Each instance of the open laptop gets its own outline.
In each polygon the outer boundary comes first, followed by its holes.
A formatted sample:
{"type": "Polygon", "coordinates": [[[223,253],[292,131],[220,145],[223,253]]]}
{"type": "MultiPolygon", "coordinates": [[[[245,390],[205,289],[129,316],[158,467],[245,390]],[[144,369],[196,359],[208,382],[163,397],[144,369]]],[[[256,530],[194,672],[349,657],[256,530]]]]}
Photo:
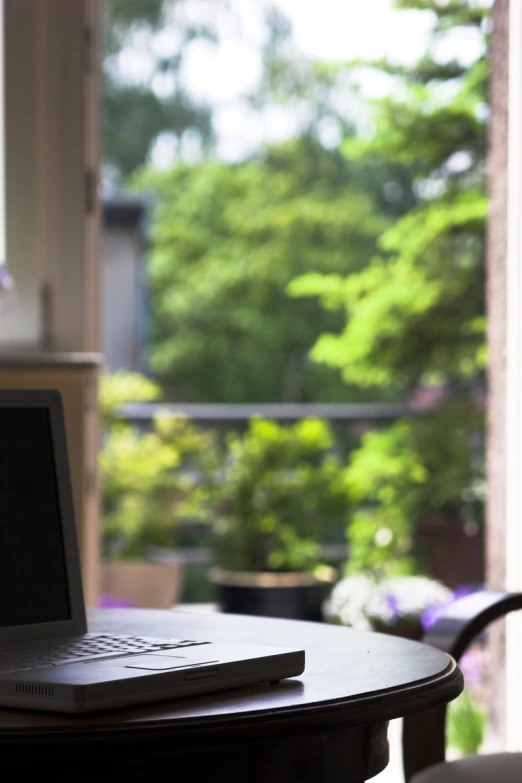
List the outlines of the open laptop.
{"type": "Polygon", "coordinates": [[[80,569],[61,393],[55,390],[0,390],[0,706],[72,713],[82,713],[185,696],[296,676],[304,672],[304,650],[249,645],[213,643],[211,639],[192,640],[130,637],[88,633],[80,569]]]}

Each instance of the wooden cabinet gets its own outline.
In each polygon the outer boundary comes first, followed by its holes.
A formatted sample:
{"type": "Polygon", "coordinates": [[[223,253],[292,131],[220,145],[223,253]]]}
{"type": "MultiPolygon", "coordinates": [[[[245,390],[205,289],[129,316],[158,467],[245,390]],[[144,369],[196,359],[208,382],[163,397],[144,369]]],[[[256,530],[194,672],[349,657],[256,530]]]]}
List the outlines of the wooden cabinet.
{"type": "Polygon", "coordinates": [[[22,353],[0,353],[0,388],[49,388],[58,389],[63,397],[72,485],[86,603],[90,606],[96,606],[99,590],[99,503],[98,460],[100,437],[98,397],[98,381],[101,364],[101,355],[92,353],[22,353]]]}

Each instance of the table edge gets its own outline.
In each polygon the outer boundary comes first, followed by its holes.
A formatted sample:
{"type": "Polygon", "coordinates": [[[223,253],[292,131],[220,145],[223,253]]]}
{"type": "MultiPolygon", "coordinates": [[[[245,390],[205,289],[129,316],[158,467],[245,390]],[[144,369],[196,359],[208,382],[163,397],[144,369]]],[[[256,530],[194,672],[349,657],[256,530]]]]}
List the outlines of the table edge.
{"type": "MultiPolygon", "coordinates": [[[[233,731],[235,743],[241,734],[251,734],[254,727],[258,738],[276,733],[284,722],[285,732],[305,731],[319,728],[323,730],[343,726],[349,729],[387,721],[426,711],[431,708],[449,703],[464,690],[464,678],[454,659],[448,656],[448,664],[445,670],[405,688],[399,687],[368,696],[327,700],[307,705],[293,705],[235,713],[183,718],[170,717],[135,719],[127,723],[121,722],[113,725],[80,723],[86,716],[66,716],[71,719],[69,725],[14,727],[0,728],[0,746],[3,752],[10,746],[29,742],[33,745],[42,743],[54,745],[73,740],[78,743],[97,741],[102,742],[146,742],[168,740],[182,746],[196,733],[198,743],[214,743],[218,737],[226,740],[226,734],[233,731]],[[385,705],[391,696],[396,698],[394,705],[385,705]]],[[[128,712],[126,708],[121,714],[122,722],[128,712]]]]}

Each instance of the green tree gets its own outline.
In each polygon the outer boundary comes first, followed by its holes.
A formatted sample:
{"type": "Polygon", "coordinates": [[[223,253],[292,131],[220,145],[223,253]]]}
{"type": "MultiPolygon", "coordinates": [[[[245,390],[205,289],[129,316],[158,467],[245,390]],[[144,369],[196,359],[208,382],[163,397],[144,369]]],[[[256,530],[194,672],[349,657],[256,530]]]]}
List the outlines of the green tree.
{"type": "Polygon", "coordinates": [[[482,407],[485,365],[484,238],[487,207],[485,180],[486,135],[488,112],[488,7],[464,0],[398,0],[396,8],[430,12],[435,20],[428,52],[412,66],[398,66],[386,61],[369,64],[388,75],[393,86],[388,96],[373,103],[373,134],[368,138],[347,139],[343,150],[348,160],[380,160],[409,167],[420,201],[381,236],[378,253],[368,257],[362,269],[347,276],[316,274],[298,277],[289,288],[297,298],[317,296],[328,313],[344,313],[344,328],[323,333],[310,354],[319,364],[340,369],[347,384],[408,394],[420,386],[440,385],[447,390],[447,402],[428,417],[402,419],[385,432],[368,434],[354,454],[347,475],[362,508],[348,529],[354,570],[362,566],[378,570],[407,564],[406,555],[411,551],[413,526],[419,518],[430,514],[451,515],[473,524],[481,523],[481,491],[483,484],[482,407]],[[442,40],[461,35],[464,41],[473,36],[479,54],[471,63],[460,59],[444,61],[437,54],[442,40]]]}
{"type": "MultiPolygon", "coordinates": [[[[301,302],[288,298],[285,289],[292,277],[309,270],[342,274],[360,267],[375,250],[375,239],[392,221],[417,201],[406,166],[375,159],[349,163],[336,149],[341,139],[354,134],[354,117],[343,115],[332,98],[345,76],[344,70],[311,61],[295,49],[289,20],[264,0],[256,0],[266,27],[265,43],[260,54],[263,66],[259,85],[243,99],[260,115],[271,106],[282,106],[289,116],[300,117],[299,139],[258,153],[239,165],[225,165],[209,154],[201,165],[180,164],[171,173],[134,176],[134,183],[140,191],[149,190],[154,204],[150,273],[152,317],[150,367],[171,398],[201,401],[324,401],[387,398],[394,395],[381,390],[374,394],[344,385],[338,371],[312,363],[307,354],[320,331],[341,329],[342,314],[325,312],[312,297],[301,302]],[[325,128],[331,135],[325,143],[325,128]]],[[[106,167],[132,181],[128,175],[148,160],[154,141],[166,131],[179,137],[197,126],[206,140],[208,153],[212,152],[212,107],[198,107],[185,99],[179,77],[188,45],[196,38],[218,39],[212,24],[189,25],[181,12],[191,7],[191,0],[108,0],[105,55],[104,156],[106,167]],[[146,83],[128,81],[119,61],[126,50],[152,43],[181,13],[176,56],[155,59],[153,75],[146,83]],[[170,75],[177,89],[167,99],[158,97],[153,88],[155,75],[170,75]]]]}
{"type": "MultiPolygon", "coordinates": [[[[357,398],[357,389],[346,387],[336,370],[311,362],[307,356],[320,331],[341,329],[342,313],[325,311],[314,298],[298,299],[287,296],[286,287],[293,277],[308,270],[341,275],[360,269],[375,250],[375,240],[393,220],[378,204],[380,189],[390,173],[384,165],[378,186],[366,193],[351,185],[351,164],[336,151],[325,150],[313,137],[305,137],[277,146],[256,159],[233,165],[210,160],[200,165],[181,165],[166,173],[146,171],[136,180],[139,188],[149,187],[154,196],[149,272],[153,326],[150,356],[152,370],[170,398],[197,401],[336,401],[357,398]]],[[[380,399],[387,394],[378,389],[380,399]]]]}

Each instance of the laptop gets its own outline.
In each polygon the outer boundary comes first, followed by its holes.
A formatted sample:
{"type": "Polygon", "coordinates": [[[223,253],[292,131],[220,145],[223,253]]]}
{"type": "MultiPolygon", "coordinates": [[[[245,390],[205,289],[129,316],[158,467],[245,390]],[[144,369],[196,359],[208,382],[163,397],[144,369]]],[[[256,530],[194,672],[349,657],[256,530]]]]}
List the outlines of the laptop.
{"type": "Polygon", "coordinates": [[[217,643],[205,638],[193,640],[89,633],[87,624],[73,506],[62,399],[59,390],[0,390],[0,706],[68,713],[84,713],[181,697],[299,676],[305,670],[304,650],[233,643],[217,643]]]}

